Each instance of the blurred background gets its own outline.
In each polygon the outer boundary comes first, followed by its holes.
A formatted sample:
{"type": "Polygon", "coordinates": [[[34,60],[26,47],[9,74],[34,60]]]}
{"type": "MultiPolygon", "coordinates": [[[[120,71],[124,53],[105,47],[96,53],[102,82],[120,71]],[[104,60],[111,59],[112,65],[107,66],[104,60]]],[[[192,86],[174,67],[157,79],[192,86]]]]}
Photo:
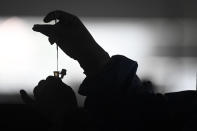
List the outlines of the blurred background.
{"type": "MultiPolygon", "coordinates": [[[[0,67],[0,103],[10,102],[11,103],[20,103],[21,101],[18,94],[20,89],[26,89],[31,95],[33,89],[41,79],[45,79],[49,75],[53,75],[53,71],[56,70],[56,50],[55,45],[51,46],[48,41],[48,38],[38,33],[32,31],[32,28],[35,23],[43,23],[42,18],[49,12],[53,10],[63,10],[79,16],[98,43],[107,51],[109,52],[110,56],[117,54],[122,54],[138,62],[139,67],[137,73],[142,80],[151,80],[156,87],[154,91],[162,93],[186,90],[196,90],[197,56],[197,36],[197,15],[196,10],[197,1],[193,0],[81,0],[19,0],[15,1],[11,0],[0,0],[0,58],[1,62],[0,67]]],[[[77,62],[71,59],[60,51],[59,67],[67,69],[67,74],[63,81],[70,85],[77,92],[78,88],[85,77],[82,70],[77,62]]],[[[83,103],[84,97],[77,95],[80,104],[83,103]]]]}

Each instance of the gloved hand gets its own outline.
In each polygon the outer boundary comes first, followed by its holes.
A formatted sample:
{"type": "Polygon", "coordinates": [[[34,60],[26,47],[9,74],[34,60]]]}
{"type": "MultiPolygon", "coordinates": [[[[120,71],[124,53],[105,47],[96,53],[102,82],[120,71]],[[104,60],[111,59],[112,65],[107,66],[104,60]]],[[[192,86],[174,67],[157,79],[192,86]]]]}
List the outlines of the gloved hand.
{"type": "Polygon", "coordinates": [[[109,59],[109,55],[108,54],[104,49],[99,46],[86,28],[77,16],[61,11],[55,11],[50,13],[44,18],[44,22],[48,23],[49,22],[53,20],[58,20],[57,24],[52,25],[50,24],[34,25],[33,30],[37,32],[39,32],[49,37],[49,40],[52,45],[55,41],[61,49],[69,56],[74,59],[78,61],[80,65],[84,70],[86,75],[90,75],[95,74],[97,70],[98,71],[106,64],[109,59]]]}
{"type": "Polygon", "coordinates": [[[77,102],[75,94],[73,90],[67,85],[62,82],[60,78],[50,76],[45,80],[41,80],[38,85],[34,88],[33,92],[34,96],[34,99],[33,99],[23,90],[20,91],[21,97],[25,103],[31,105],[47,118],[50,120],[48,121],[55,122],[53,123],[60,121],[65,117],[68,115],[72,114],[73,112],[77,110],[78,106],[77,107],[77,102]]]}

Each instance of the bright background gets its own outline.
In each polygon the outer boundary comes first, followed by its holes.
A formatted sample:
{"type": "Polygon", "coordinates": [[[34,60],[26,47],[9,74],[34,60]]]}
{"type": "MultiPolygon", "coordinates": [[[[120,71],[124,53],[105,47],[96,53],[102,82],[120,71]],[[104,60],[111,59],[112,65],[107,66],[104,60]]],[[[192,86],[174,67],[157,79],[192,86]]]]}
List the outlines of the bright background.
{"type": "MultiPolygon", "coordinates": [[[[138,62],[139,66],[137,74],[143,79],[150,79],[157,87],[156,91],[163,93],[166,92],[171,92],[185,90],[196,90],[196,77],[197,67],[196,69],[197,62],[195,57],[188,55],[188,49],[196,39],[194,35],[196,24],[196,20],[184,19],[171,20],[162,18],[153,19],[127,18],[105,18],[83,17],[81,19],[99,44],[110,54],[110,56],[117,54],[122,54],[138,62]],[[177,45],[182,45],[179,47],[185,47],[187,48],[173,48],[177,45]]],[[[56,70],[56,50],[55,45],[51,46],[48,41],[48,38],[38,33],[32,31],[31,29],[35,23],[42,23],[42,17],[2,17],[0,20],[0,58],[1,62],[0,67],[0,94],[18,93],[19,89],[26,89],[30,94],[33,89],[41,79],[45,79],[49,75],[53,75],[53,71],[56,70]]],[[[67,69],[67,74],[63,81],[72,87],[76,92],[79,85],[85,77],[82,70],[77,62],[71,59],[61,51],[60,52],[59,67],[67,69]]]]}
{"type": "MultiPolygon", "coordinates": [[[[197,55],[197,36],[196,38],[197,30],[197,1],[193,0],[105,0],[19,0],[15,1],[11,0],[1,0],[0,3],[0,87],[0,102],[5,102],[12,101],[17,102],[21,100],[17,92],[22,88],[31,93],[33,89],[41,79],[45,79],[48,75],[52,75],[54,70],[56,70],[56,54],[55,45],[51,46],[48,41],[47,37],[44,36],[31,30],[34,23],[42,23],[42,17],[52,10],[63,10],[74,14],[80,17],[97,42],[111,55],[120,54],[124,55],[138,62],[139,66],[137,74],[143,79],[149,79],[157,86],[156,91],[161,93],[196,89],[197,55]]],[[[60,68],[67,68],[67,74],[63,81],[69,85],[77,92],[78,87],[85,77],[82,70],[77,62],[71,59],[60,51],[60,68]]],[[[78,95],[79,104],[83,102],[83,98],[78,95]]]]}

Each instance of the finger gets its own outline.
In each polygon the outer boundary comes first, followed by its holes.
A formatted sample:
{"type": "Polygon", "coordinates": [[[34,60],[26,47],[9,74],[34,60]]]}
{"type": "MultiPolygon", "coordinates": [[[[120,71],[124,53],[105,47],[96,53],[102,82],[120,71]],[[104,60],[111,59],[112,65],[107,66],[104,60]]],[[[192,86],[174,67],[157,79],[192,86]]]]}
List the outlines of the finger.
{"type": "Polygon", "coordinates": [[[56,41],[53,37],[49,37],[48,39],[51,45],[53,45],[55,42],[56,41]]]}
{"type": "Polygon", "coordinates": [[[29,96],[25,90],[20,90],[20,95],[22,99],[24,102],[25,103],[31,105],[35,103],[35,101],[29,96]]]}
{"type": "Polygon", "coordinates": [[[52,81],[56,78],[53,76],[48,76],[46,79],[46,81],[52,81]]]}
{"type": "Polygon", "coordinates": [[[38,85],[35,87],[33,91],[34,95],[35,98],[39,98],[38,97],[44,89],[46,84],[46,80],[43,80],[39,81],[38,85]]]}
{"type": "Polygon", "coordinates": [[[61,82],[61,79],[59,77],[49,76],[46,78],[46,80],[49,84],[49,82],[53,83],[57,83],[61,82]]]}
{"type": "Polygon", "coordinates": [[[40,96],[45,89],[45,88],[49,88],[48,89],[52,86],[53,86],[54,82],[55,84],[57,80],[55,80],[55,77],[51,76],[49,76],[45,79],[47,80],[43,80],[39,81],[38,85],[34,88],[33,92],[36,99],[40,96]]]}
{"type": "Polygon", "coordinates": [[[61,79],[58,77],[50,76],[48,77],[47,77],[46,81],[48,85],[52,85],[50,86],[49,87],[49,88],[54,89],[54,87],[60,87],[60,86],[62,83],[61,79]]]}
{"type": "Polygon", "coordinates": [[[40,80],[38,84],[38,86],[44,86],[46,83],[46,81],[44,80],[40,80]]]}
{"type": "Polygon", "coordinates": [[[54,37],[55,35],[55,31],[56,33],[54,25],[41,25],[37,24],[35,25],[34,25],[32,29],[37,32],[39,32],[49,37],[54,37]]]}
{"type": "Polygon", "coordinates": [[[44,22],[48,23],[49,22],[53,20],[58,19],[58,20],[66,22],[67,20],[69,22],[70,21],[74,18],[77,17],[69,13],[62,11],[58,10],[56,11],[50,12],[49,15],[48,13],[44,19],[44,22]]]}

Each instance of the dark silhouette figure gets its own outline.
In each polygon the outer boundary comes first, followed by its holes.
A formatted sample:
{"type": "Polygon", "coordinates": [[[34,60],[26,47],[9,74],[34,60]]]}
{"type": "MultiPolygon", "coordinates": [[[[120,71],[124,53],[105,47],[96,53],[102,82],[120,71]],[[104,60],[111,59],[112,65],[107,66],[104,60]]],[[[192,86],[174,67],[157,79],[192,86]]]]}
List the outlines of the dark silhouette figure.
{"type": "Polygon", "coordinates": [[[55,42],[67,55],[76,60],[77,60],[87,76],[79,88],[79,93],[87,97],[83,109],[78,108],[75,95],[72,89],[61,81],[61,79],[50,76],[45,80],[40,81],[34,90],[34,99],[30,98],[24,90],[21,90],[21,96],[27,104],[41,112],[47,119],[53,125],[51,129],[58,130],[71,130],[106,131],[143,131],[152,130],[156,131],[177,130],[189,130],[193,129],[196,118],[196,92],[192,91],[188,94],[188,92],[173,93],[164,95],[160,94],[156,94],[147,89],[150,83],[143,84],[136,74],[137,68],[138,66],[136,62],[120,55],[110,57],[106,51],[99,46],[77,16],[61,11],[56,11],[49,13],[43,20],[47,23],[53,20],[59,20],[57,24],[51,25],[44,24],[42,25],[34,25],[33,30],[41,33],[49,37],[49,41],[52,45],[55,42]]]}

